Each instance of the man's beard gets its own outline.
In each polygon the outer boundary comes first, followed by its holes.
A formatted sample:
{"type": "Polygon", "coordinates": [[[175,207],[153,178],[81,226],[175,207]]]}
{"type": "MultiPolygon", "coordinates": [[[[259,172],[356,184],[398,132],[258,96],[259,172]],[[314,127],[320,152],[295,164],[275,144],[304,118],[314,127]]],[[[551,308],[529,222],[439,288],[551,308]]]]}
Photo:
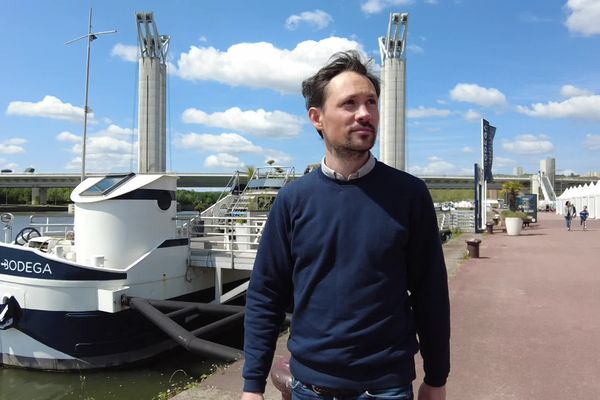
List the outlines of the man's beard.
{"type": "Polygon", "coordinates": [[[364,125],[371,127],[374,133],[366,149],[363,143],[357,144],[353,142],[352,131],[343,144],[334,144],[328,141],[326,135],[324,135],[324,140],[327,148],[332,154],[341,159],[352,160],[364,158],[367,153],[371,150],[375,143],[376,137],[376,129],[369,123],[364,125]]]}

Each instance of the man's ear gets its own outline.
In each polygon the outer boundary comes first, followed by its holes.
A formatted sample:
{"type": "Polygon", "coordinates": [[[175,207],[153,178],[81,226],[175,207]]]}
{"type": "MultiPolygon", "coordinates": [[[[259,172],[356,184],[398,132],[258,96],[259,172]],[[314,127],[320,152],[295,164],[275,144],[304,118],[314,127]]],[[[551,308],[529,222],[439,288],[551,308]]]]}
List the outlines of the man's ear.
{"type": "Polygon", "coordinates": [[[321,110],[315,107],[310,107],[308,111],[308,116],[312,124],[317,131],[322,131],[323,129],[322,123],[321,120],[321,110]]]}

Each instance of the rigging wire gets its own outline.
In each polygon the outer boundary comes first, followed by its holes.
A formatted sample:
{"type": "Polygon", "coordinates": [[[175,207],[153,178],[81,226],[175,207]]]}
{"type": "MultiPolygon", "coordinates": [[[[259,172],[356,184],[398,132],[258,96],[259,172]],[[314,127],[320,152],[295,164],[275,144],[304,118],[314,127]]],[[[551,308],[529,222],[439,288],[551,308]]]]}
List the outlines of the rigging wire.
{"type": "Polygon", "coordinates": [[[136,134],[135,130],[137,113],[138,97],[139,95],[138,90],[139,68],[139,59],[138,61],[133,69],[135,75],[133,81],[133,100],[134,98],[133,104],[131,126],[131,141],[130,164],[130,172],[133,172],[134,166],[133,166],[135,154],[135,140],[136,134]]]}

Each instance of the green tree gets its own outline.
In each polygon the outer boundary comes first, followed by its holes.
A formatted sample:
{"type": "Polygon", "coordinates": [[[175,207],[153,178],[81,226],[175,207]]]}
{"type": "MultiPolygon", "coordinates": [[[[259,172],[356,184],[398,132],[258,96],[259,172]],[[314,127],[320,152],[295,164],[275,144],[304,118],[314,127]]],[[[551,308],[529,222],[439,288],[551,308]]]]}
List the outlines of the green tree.
{"type": "Polygon", "coordinates": [[[255,167],[251,165],[247,165],[246,168],[246,170],[248,178],[249,179],[253,176],[256,170],[256,168],[255,167]]]}
{"type": "Polygon", "coordinates": [[[522,190],[522,183],[515,181],[509,181],[502,184],[502,192],[505,197],[510,211],[516,211],[517,207],[516,203],[516,199],[519,194],[522,190]]]}

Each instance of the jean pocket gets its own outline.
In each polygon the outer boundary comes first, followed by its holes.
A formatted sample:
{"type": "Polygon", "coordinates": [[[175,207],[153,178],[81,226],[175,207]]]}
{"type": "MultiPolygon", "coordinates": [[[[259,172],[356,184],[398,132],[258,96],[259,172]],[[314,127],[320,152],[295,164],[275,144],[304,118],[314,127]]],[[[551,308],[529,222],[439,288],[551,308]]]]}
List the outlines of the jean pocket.
{"type": "Polygon", "coordinates": [[[294,378],[292,378],[291,389],[293,393],[291,398],[296,399],[305,400],[322,399],[323,397],[313,391],[311,388],[294,378]]]}
{"type": "Polygon", "coordinates": [[[364,393],[366,399],[371,399],[381,400],[388,399],[413,400],[414,396],[413,394],[412,385],[407,386],[384,389],[374,390],[369,390],[364,393]]]}

